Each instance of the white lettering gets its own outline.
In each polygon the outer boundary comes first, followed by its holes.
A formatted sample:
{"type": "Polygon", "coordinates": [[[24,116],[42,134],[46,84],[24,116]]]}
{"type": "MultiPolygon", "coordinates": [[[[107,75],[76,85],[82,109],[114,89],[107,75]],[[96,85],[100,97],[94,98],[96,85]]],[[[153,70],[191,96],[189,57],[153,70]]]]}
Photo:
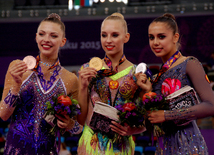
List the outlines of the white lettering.
{"type": "Polygon", "coordinates": [[[72,49],[73,49],[77,50],[75,49],[92,49],[99,50],[101,48],[100,41],[93,41],[79,42],[81,43],[75,42],[69,42],[69,40],[67,40],[65,45],[59,49],[63,50],[72,49]]]}

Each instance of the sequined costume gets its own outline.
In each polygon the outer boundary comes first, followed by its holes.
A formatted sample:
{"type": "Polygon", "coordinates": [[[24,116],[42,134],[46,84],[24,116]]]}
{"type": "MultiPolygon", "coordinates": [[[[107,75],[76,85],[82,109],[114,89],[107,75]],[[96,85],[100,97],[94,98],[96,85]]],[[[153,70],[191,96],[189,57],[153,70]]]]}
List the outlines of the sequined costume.
{"type": "MultiPolygon", "coordinates": [[[[20,89],[19,96],[16,102],[16,107],[11,117],[11,121],[6,141],[4,153],[6,155],[57,155],[57,149],[56,136],[49,133],[52,127],[44,118],[45,112],[45,103],[53,98],[52,97],[62,93],[67,94],[69,91],[73,97],[77,99],[77,92],[78,86],[77,77],[72,73],[71,73],[58,64],[49,70],[51,75],[52,79],[46,83],[45,79],[38,75],[43,73],[40,71],[34,71],[28,70],[23,76],[23,81],[20,89]]],[[[9,85],[11,76],[7,72],[5,83],[5,90],[9,89],[9,85]]],[[[77,133],[81,130],[79,125],[76,120],[73,129],[73,133],[77,133]]],[[[6,98],[10,95],[5,98],[6,105],[7,103],[6,98]]],[[[38,70],[42,67],[38,66],[38,70]]],[[[12,65],[15,61],[11,63],[12,65]]]]}
{"type": "Polygon", "coordinates": [[[214,96],[209,84],[208,80],[206,80],[206,75],[200,62],[196,58],[192,57],[188,57],[188,58],[178,65],[172,68],[171,68],[161,75],[157,82],[153,84],[153,91],[160,95],[163,82],[167,79],[175,79],[180,81],[182,87],[188,85],[194,88],[201,99],[201,103],[197,105],[186,108],[181,107],[180,109],[175,110],[171,110],[165,111],[165,116],[166,120],[163,124],[163,128],[165,132],[165,135],[159,139],[157,146],[156,154],[158,155],[165,154],[163,155],[187,154],[189,155],[194,154],[198,154],[207,155],[208,153],[207,147],[203,137],[196,123],[196,118],[202,118],[208,116],[213,115],[214,96]],[[181,122],[186,121],[191,121],[186,125],[179,125],[179,121],[181,122]]]}
{"type": "MultiPolygon", "coordinates": [[[[120,102],[124,102],[126,100],[130,100],[134,102],[139,95],[139,89],[136,83],[135,84],[136,80],[134,76],[135,70],[135,66],[130,66],[124,70],[117,73],[108,77],[103,77],[98,79],[92,90],[89,103],[89,107],[87,119],[85,124],[83,133],[79,141],[78,154],[81,155],[118,155],[129,155],[134,154],[134,150],[135,146],[132,136],[128,136],[122,137],[122,143],[114,142],[113,140],[102,134],[100,132],[96,133],[89,127],[90,122],[93,112],[93,106],[97,100],[110,105],[115,106],[120,102]],[[116,79],[119,83],[119,87],[115,89],[110,89],[109,84],[111,80],[115,81],[116,79]]],[[[83,66],[87,68],[87,64],[83,66]]]]}

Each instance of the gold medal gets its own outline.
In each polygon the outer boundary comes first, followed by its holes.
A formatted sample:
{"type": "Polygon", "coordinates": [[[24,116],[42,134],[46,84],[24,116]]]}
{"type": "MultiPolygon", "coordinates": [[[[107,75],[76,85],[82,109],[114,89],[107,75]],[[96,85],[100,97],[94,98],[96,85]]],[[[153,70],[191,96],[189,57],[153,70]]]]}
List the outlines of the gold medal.
{"type": "Polygon", "coordinates": [[[110,82],[109,80],[109,85],[110,89],[117,89],[119,85],[119,82],[117,81],[111,80],[110,82]]]}
{"type": "Polygon", "coordinates": [[[101,69],[103,65],[103,64],[102,60],[98,57],[93,57],[89,62],[89,67],[95,68],[97,71],[101,69]]]}

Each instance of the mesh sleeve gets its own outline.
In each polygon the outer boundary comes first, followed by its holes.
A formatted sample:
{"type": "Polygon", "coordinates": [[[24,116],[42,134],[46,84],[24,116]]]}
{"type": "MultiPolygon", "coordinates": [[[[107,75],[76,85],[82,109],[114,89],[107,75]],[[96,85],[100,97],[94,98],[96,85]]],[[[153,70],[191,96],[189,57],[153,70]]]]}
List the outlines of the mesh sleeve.
{"type": "Polygon", "coordinates": [[[175,110],[171,111],[165,111],[165,116],[166,120],[191,120],[195,119],[202,118],[214,115],[214,94],[211,87],[209,82],[206,79],[206,75],[204,70],[201,64],[197,59],[193,58],[191,58],[187,63],[186,72],[187,76],[188,76],[201,100],[201,103],[199,104],[188,108],[175,110]]]}

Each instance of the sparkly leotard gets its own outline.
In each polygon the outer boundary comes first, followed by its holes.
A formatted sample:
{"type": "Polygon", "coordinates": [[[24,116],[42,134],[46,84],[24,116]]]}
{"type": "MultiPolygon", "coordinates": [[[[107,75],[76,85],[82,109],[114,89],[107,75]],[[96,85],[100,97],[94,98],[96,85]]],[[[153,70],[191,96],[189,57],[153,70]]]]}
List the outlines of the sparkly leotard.
{"type": "Polygon", "coordinates": [[[187,154],[189,155],[194,154],[198,154],[207,155],[208,153],[205,141],[196,123],[195,118],[202,118],[213,114],[214,96],[210,86],[206,79],[206,75],[200,62],[196,58],[190,57],[178,65],[168,70],[163,74],[161,76],[157,82],[153,84],[153,91],[160,95],[161,89],[163,83],[165,79],[175,79],[181,81],[181,87],[188,85],[194,88],[198,94],[201,100],[201,103],[197,105],[188,108],[184,108],[170,111],[165,111],[165,116],[166,120],[163,124],[164,129],[166,134],[163,137],[159,142],[157,146],[156,155],[163,155],[161,154],[168,155],[187,154]],[[178,125],[179,120],[181,121],[188,120],[186,121],[192,120],[191,122],[185,125],[178,125]],[[163,143],[162,148],[161,146],[160,143],[163,143]]]}
{"type": "Polygon", "coordinates": [[[91,101],[93,101],[89,103],[89,107],[88,116],[86,121],[86,125],[84,126],[84,130],[79,142],[78,153],[80,155],[95,155],[93,154],[100,155],[129,155],[134,154],[134,149],[135,145],[132,136],[126,137],[121,137],[124,138],[123,143],[113,142],[113,140],[98,132],[99,133],[94,133],[94,131],[89,127],[90,122],[93,112],[93,104],[94,106],[96,100],[98,100],[102,102],[110,105],[115,106],[120,102],[124,102],[126,100],[130,100],[134,102],[136,98],[139,94],[138,87],[136,83],[135,84],[136,80],[134,76],[135,70],[135,66],[130,66],[124,70],[112,76],[108,77],[104,77],[97,80],[95,85],[92,90],[91,95],[91,101]],[[112,80],[116,80],[120,83],[118,88],[113,90],[109,88],[108,82],[112,80]]]}
{"type": "MultiPolygon", "coordinates": [[[[67,94],[68,88],[71,94],[75,99],[77,96],[77,77],[63,68],[57,73],[59,74],[53,82],[49,89],[45,91],[44,87],[42,87],[39,77],[37,72],[33,71],[29,71],[24,74],[24,80],[20,89],[19,96],[19,100],[17,100],[16,107],[11,117],[11,121],[6,141],[4,153],[6,155],[57,155],[57,149],[56,136],[50,133],[52,126],[44,120],[46,102],[52,99],[52,97],[62,93],[67,94]],[[71,87],[73,90],[73,92],[70,91],[71,87]]],[[[74,127],[71,131],[75,133],[82,132],[76,120],[76,123],[74,127]]],[[[10,86],[7,83],[9,75],[8,73],[6,77],[6,82],[5,89],[10,86]]],[[[51,73],[54,70],[50,70],[51,73]]]]}

